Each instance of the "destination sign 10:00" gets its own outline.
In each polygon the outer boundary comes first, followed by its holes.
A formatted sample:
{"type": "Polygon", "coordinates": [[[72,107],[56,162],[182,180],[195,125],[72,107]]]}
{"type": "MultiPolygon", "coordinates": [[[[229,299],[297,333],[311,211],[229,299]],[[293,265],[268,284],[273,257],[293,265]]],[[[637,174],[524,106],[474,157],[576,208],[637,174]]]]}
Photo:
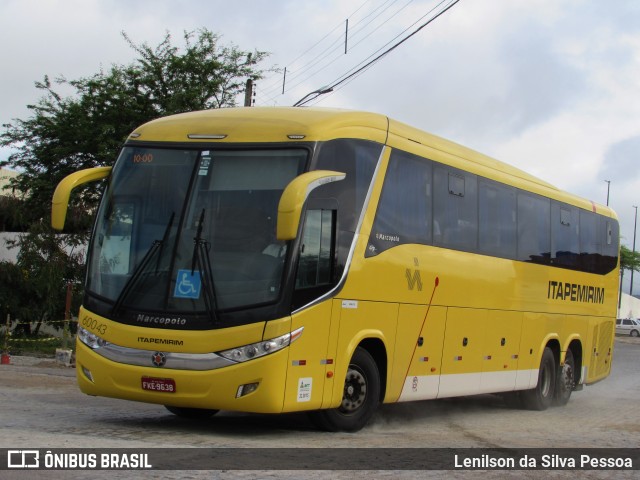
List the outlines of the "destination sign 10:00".
{"type": "Polygon", "coordinates": [[[133,163],[139,164],[142,163],[152,163],[153,161],[153,154],[149,153],[146,153],[142,154],[138,153],[133,155],[133,163]]]}

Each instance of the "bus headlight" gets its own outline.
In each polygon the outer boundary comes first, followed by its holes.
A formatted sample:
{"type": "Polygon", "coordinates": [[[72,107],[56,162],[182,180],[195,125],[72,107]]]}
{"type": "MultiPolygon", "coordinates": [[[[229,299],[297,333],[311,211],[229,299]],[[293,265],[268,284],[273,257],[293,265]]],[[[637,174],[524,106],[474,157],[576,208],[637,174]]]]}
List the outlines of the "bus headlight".
{"type": "Polygon", "coordinates": [[[271,339],[219,352],[216,353],[223,357],[236,362],[243,362],[264,356],[273,353],[286,347],[301,336],[304,326],[290,333],[271,339]]]}
{"type": "Polygon", "coordinates": [[[78,326],[77,335],[79,340],[90,348],[95,349],[102,347],[108,344],[108,342],[97,335],[87,330],[80,326],[78,326]]]}

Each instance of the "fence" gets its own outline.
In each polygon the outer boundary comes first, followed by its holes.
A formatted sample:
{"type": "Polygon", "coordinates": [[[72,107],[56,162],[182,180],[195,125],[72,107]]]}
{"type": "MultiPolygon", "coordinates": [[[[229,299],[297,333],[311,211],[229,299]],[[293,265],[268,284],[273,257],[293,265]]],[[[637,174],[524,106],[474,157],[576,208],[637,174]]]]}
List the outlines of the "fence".
{"type": "Polygon", "coordinates": [[[11,320],[10,315],[7,315],[6,322],[0,326],[0,352],[7,353],[11,350],[12,344],[39,343],[55,342],[62,339],[62,348],[67,349],[69,345],[72,345],[74,339],[70,332],[69,326],[71,322],[77,322],[77,316],[69,320],[50,321],[46,323],[41,323],[39,330],[39,336],[36,338],[14,338],[14,332],[20,327],[28,326],[30,331],[38,327],[38,322],[23,322],[19,320],[11,320]]]}

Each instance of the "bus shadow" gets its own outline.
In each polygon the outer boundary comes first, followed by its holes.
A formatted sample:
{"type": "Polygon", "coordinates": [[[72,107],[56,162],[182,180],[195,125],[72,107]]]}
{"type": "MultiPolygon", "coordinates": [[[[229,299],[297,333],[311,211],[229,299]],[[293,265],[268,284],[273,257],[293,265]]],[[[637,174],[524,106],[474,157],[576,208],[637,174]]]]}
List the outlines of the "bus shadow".
{"type": "Polygon", "coordinates": [[[457,397],[442,399],[418,401],[402,403],[383,405],[374,418],[374,425],[381,426],[395,423],[418,422],[424,421],[428,423],[444,416],[450,417],[461,416],[473,413],[491,413],[508,409],[502,396],[498,394],[484,394],[482,395],[457,397]]]}
{"type": "MultiPolygon", "coordinates": [[[[130,414],[125,418],[111,418],[101,420],[110,424],[119,423],[124,428],[133,428],[167,434],[214,434],[232,438],[248,437],[266,439],[273,436],[294,436],[304,432],[327,433],[319,430],[305,412],[278,414],[254,414],[222,411],[210,418],[197,420],[181,418],[159,407],[158,412],[137,418],[130,414]]],[[[501,395],[480,395],[473,396],[382,405],[370,423],[365,429],[396,428],[408,423],[436,421],[444,416],[449,417],[462,416],[472,413],[490,413],[507,409],[501,395]]]]}

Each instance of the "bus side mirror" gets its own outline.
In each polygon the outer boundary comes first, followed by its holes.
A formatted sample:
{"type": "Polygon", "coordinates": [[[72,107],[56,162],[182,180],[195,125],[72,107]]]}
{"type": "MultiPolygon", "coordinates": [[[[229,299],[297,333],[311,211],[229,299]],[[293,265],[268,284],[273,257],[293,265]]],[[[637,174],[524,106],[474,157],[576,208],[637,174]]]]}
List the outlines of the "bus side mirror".
{"type": "Polygon", "coordinates": [[[306,199],[311,191],[320,186],[325,184],[343,180],[347,175],[344,173],[333,171],[318,170],[305,173],[297,177],[289,183],[284,190],[279,202],[277,224],[277,239],[281,241],[291,240],[296,238],[303,207],[306,199]]]}
{"type": "Polygon", "coordinates": [[[52,199],[51,224],[54,229],[61,231],[64,227],[68,206],[71,191],[75,188],[83,184],[103,179],[109,175],[111,171],[111,167],[97,167],[93,168],[85,169],[73,173],[64,178],[57,186],[52,199]]]}

